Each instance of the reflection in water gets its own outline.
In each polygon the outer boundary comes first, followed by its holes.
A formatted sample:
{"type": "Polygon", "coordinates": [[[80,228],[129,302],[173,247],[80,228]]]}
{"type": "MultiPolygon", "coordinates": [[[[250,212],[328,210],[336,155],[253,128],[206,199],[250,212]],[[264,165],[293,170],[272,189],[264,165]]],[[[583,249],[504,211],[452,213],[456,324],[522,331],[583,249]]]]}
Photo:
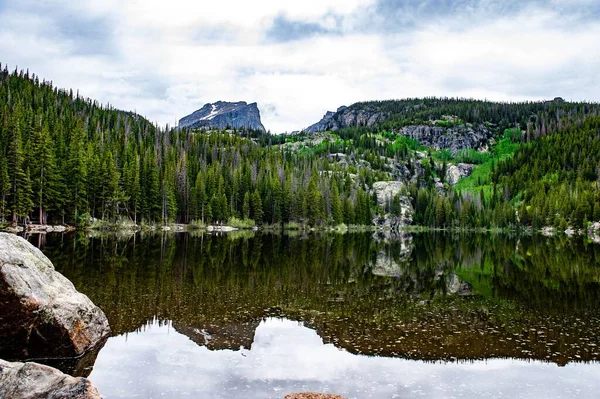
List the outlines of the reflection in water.
{"type": "Polygon", "coordinates": [[[352,398],[441,398],[452,397],[483,398],[594,398],[600,390],[597,366],[590,364],[571,364],[563,368],[547,363],[500,359],[459,363],[430,363],[393,358],[373,357],[352,354],[331,344],[325,344],[315,331],[293,321],[268,318],[257,327],[251,347],[239,350],[210,350],[206,347],[197,345],[176,331],[170,323],[151,322],[138,332],[111,338],[100,354],[90,379],[107,398],[151,397],[174,398],[185,397],[243,399],[283,398],[288,393],[302,391],[334,392],[352,398]]]}
{"type": "MultiPolygon", "coordinates": [[[[590,245],[580,238],[511,237],[500,235],[457,235],[421,234],[377,237],[364,233],[337,235],[256,235],[246,232],[239,236],[223,236],[175,234],[88,237],[82,234],[48,235],[43,249],[59,270],[106,312],[115,336],[140,331],[152,320],[170,320],[170,337],[187,336],[185,345],[201,345],[206,350],[230,350],[245,353],[240,347],[256,349],[256,328],[267,317],[298,320],[315,331],[323,341],[345,351],[345,355],[370,355],[425,361],[451,361],[447,366],[429,365],[433,369],[463,370],[469,368],[462,361],[509,358],[546,361],[578,370],[574,363],[600,361],[600,245],[590,245]]],[[[480,368],[509,364],[520,367],[522,362],[490,360],[473,363],[480,368]]],[[[106,372],[99,359],[93,374],[106,372]]],[[[556,366],[537,364],[532,372],[556,366]]],[[[401,363],[426,368],[429,363],[401,363]]],[[[156,353],[172,349],[156,347],[156,353]]],[[[447,393],[455,387],[448,385],[443,392],[447,393]]],[[[396,358],[378,362],[400,362],[396,358]]],[[[424,380],[421,390],[429,392],[424,380]]],[[[128,337],[146,336],[141,332],[128,337]]]]}

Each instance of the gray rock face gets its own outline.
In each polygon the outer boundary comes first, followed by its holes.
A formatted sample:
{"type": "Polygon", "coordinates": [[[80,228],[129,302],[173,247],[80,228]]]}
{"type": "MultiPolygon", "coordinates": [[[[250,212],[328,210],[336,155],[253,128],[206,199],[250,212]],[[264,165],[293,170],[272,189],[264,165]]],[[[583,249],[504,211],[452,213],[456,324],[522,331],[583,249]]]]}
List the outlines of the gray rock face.
{"type": "Polygon", "coordinates": [[[401,191],[405,188],[405,184],[400,181],[381,181],[373,183],[373,189],[376,193],[379,206],[385,206],[387,202],[391,201],[396,195],[401,193],[401,191]]]}
{"type": "Polygon", "coordinates": [[[105,341],[111,331],[107,319],[102,310],[93,304],[87,296],[78,292],[70,281],[55,270],[50,260],[26,240],[12,234],[0,233],[0,352],[4,358],[77,357],[105,341]]]}
{"type": "Polygon", "coordinates": [[[397,133],[415,140],[419,142],[420,144],[437,150],[446,149],[454,154],[461,149],[465,149],[486,150],[494,134],[484,125],[480,125],[472,127],[462,125],[448,128],[444,127],[423,125],[412,125],[400,129],[397,133]]]}
{"type": "Polygon", "coordinates": [[[460,179],[464,177],[470,176],[473,170],[474,166],[475,165],[463,163],[460,163],[456,165],[448,165],[447,167],[445,179],[449,184],[453,185],[457,184],[460,179]]]}
{"type": "Polygon", "coordinates": [[[306,133],[313,133],[330,130],[333,131],[346,127],[361,126],[365,126],[370,127],[387,119],[387,116],[376,107],[340,107],[335,113],[331,112],[327,112],[322,120],[304,130],[306,133]]]}
{"type": "Polygon", "coordinates": [[[261,122],[259,109],[256,103],[247,104],[246,102],[236,102],[234,103],[221,101],[211,104],[205,104],[202,108],[187,116],[180,119],[178,125],[180,129],[189,128],[224,129],[228,128],[260,130],[264,132],[265,129],[261,122]]]}
{"type": "Polygon", "coordinates": [[[338,124],[331,118],[338,112],[338,113],[346,109],[348,107],[342,106],[335,112],[327,111],[323,118],[318,122],[310,126],[303,131],[310,134],[329,130],[334,130],[340,128],[338,127],[333,128],[338,124]]]}
{"type": "Polygon", "coordinates": [[[0,359],[0,398],[11,399],[100,399],[101,397],[95,387],[86,378],[69,376],[51,367],[30,362],[26,363],[11,363],[0,359]]]}
{"type": "MultiPolygon", "coordinates": [[[[376,216],[373,221],[373,224],[382,227],[396,229],[412,224],[414,210],[413,209],[409,198],[404,195],[399,195],[400,200],[401,212],[399,216],[394,216],[387,214],[380,216],[376,216]]],[[[390,203],[395,196],[400,194],[405,187],[404,183],[400,181],[382,181],[373,183],[373,189],[377,196],[378,204],[383,207],[390,203]]]]}

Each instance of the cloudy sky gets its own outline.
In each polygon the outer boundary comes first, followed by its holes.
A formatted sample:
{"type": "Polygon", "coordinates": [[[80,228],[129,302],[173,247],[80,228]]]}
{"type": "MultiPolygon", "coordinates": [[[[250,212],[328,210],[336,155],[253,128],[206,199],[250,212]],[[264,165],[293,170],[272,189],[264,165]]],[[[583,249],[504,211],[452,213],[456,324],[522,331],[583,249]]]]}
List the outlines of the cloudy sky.
{"type": "Polygon", "coordinates": [[[159,124],[173,123],[208,102],[242,100],[259,104],[264,125],[273,132],[295,131],[317,121],[327,111],[362,100],[431,96],[456,96],[506,100],[543,99],[559,96],[573,100],[600,100],[600,0],[290,0],[77,0],[0,0],[0,61],[12,68],[26,68],[60,87],[79,89],[81,94],[126,110],[134,110],[159,124]]]}

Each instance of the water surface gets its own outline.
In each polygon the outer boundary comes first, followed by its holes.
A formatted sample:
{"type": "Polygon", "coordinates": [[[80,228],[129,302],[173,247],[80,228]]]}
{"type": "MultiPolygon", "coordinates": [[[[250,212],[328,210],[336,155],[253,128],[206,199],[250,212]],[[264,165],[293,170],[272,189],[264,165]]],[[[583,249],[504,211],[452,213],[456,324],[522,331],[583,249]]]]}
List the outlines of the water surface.
{"type": "Polygon", "coordinates": [[[180,234],[120,236],[51,235],[32,238],[75,285],[106,312],[114,334],[99,353],[89,377],[107,398],[145,397],[282,398],[289,392],[311,390],[337,393],[352,398],[477,397],[570,398],[593,398],[600,390],[600,247],[578,238],[511,237],[502,235],[445,235],[431,234],[380,236],[368,234],[322,235],[258,235],[244,233],[219,236],[180,234]]]}

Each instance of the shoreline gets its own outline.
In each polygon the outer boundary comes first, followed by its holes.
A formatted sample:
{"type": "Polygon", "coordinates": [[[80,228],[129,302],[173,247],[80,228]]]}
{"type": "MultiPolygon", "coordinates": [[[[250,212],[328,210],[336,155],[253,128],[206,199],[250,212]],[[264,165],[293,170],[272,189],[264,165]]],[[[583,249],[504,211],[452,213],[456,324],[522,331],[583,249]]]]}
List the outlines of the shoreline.
{"type": "Polygon", "coordinates": [[[315,232],[327,233],[366,232],[424,233],[438,233],[479,234],[490,233],[494,234],[541,235],[548,237],[559,236],[579,236],[586,237],[595,242],[600,244],[600,230],[595,229],[597,223],[586,230],[582,229],[575,230],[570,227],[564,231],[548,226],[536,229],[530,227],[510,228],[476,227],[445,228],[411,225],[392,228],[387,226],[365,225],[349,225],[312,227],[294,223],[288,226],[279,224],[274,225],[248,226],[214,225],[205,225],[176,223],[164,225],[143,225],[116,223],[104,223],[98,226],[78,227],[70,225],[46,225],[32,224],[25,227],[21,225],[14,227],[9,225],[0,227],[0,231],[16,234],[30,234],[67,233],[76,231],[91,232],[170,232],[174,233],[191,232],[224,233],[239,231],[247,231],[273,233],[278,232],[302,232],[306,233],[315,232]]]}

